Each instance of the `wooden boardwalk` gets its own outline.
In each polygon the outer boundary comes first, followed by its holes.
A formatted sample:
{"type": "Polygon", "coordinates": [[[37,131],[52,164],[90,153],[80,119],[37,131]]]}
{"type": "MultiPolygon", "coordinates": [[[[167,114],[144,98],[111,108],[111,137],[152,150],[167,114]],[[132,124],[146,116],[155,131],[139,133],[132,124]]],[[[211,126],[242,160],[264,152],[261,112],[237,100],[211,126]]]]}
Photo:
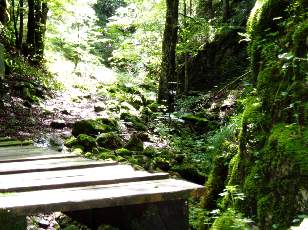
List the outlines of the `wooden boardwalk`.
{"type": "Polygon", "coordinates": [[[121,229],[188,229],[187,218],[187,198],[192,195],[199,195],[204,187],[188,182],[169,178],[168,173],[151,173],[144,171],[136,171],[130,165],[120,164],[112,160],[100,161],[91,160],[69,153],[64,153],[42,148],[35,147],[31,145],[21,146],[17,141],[16,146],[9,145],[7,141],[0,141],[0,210],[23,216],[40,213],[45,213],[57,211],[65,212],[76,219],[81,221],[94,229],[102,223],[116,224],[121,229]],[[145,216],[154,206],[157,210],[155,215],[145,216]],[[134,227],[129,223],[133,218],[141,227],[134,227]]]}

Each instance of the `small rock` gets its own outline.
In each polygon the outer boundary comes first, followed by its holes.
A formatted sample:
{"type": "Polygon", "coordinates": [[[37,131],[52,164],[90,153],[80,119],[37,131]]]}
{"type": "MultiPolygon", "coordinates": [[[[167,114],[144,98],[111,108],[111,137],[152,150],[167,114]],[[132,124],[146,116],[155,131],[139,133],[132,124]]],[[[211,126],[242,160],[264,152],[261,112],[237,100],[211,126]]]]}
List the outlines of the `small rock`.
{"type": "Polygon", "coordinates": [[[42,228],[46,229],[48,228],[50,224],[49,221],[46,220],[40,217],[36,216],[37,217],[33,217],[33,219],[38,226],[42,228]]]}
{"type": "Polygon", "coordinates": [[[94,105],[94,111],[97,113],[104,111],[106,109],[106,105],[102,103],[97,103],[99,104],[94,105]]]}
{"type": "Polygon", "coordinates": [[[61,113],[65,115],[71,115],[71,113],[66,109],[64,110],[62,110],[61,113]]]}
{"type": "Polygon", "coordinates": [[[50,124],[51,127],[55,129],[62,129],[66,127],[66,122],[63,120],[53,120],[50,124]]]}

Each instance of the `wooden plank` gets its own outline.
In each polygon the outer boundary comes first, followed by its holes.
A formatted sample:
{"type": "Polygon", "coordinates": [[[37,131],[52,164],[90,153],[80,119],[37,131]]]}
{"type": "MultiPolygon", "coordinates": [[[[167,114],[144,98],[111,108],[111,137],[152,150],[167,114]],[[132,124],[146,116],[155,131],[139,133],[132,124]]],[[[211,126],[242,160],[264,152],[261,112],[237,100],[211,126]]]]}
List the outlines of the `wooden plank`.
{"type": "Polygon", "coordinates": [[[168,179],[164,180],[159,180],[136,182],[115,184],[113,185],[103,185],[61,189],[46,190],[15,193],[8,193],[0,194],[0,209],[13,212],[20,215],[28,215],[43,212],[84,210],[88,209],[139,204],[164,201],[168,200],[185,199],[192,193],[200,195],[203,190],[203,186],[184,181],[172,179],[168,179]]]}
{"type": "Polygon", "coordinates": [[[8,140],[4,141],[1,141],[0,143],[0,147],[15,146],[21,146],[32,145],[33,143],[33,141],[29,140],[22,141],[16,140],[8,140]]]}
{"type": "Polygon", "coordinates": [[[48,152],[52,152],[59,153],[59,151],[52,150],[47,148],[42,148],[33,146],[29,146],[23,147],[17,146],[19,147],[0,147],[0,155],[10,155],[8,154],[15,155],[17,153],[27,153],[32,154],[30,153],[35,153],[42,152],[40,153],[48,152]]]}
{"type": "Polygon", "coordinates": [[[143,171],[135,171],[130,165],[118,165],[116,166],[109,166],[94,168],[71,170],[48,172],[28,173],[8,175],[4,175],[0,176],[0,192],[13,192],[28,191],[48,189],[62,188],[77,187],[93,185],[113,184],[117,183],[132,182],[148,180],[168,179],[168,173],[153,173],[153,174],[143,171]]]}
{"type": "Polygon", "coordinates": [[[16,139],[9,137],[0,137],[0,142],[9,141],[16,140],[16,139]]]}
{"type": "Polygon", "coordinates": [[[79,157],[78,155],[65,153],[56,154],[52,153],[53,154],[47,154],[37,153],[35,154],[24,155],[6,156],[0,156],[0,163],[20,162],[27,161],[31,161],[47,159],[55,159],[70,158],[74,158],[79,157]]]}
{"type": "Polygon", "coordinates": [[[9,174],[23,173],[30,172],[36,172],[51,171],[69,169],[86,168],[91,167],[95,167],[111,165],[116,165],[117,162],[109,160],[103,161],[96,161],[90,160],[83,158],[78,157],[76,158],[54,159],[50,159],[31,161],[20,162],[8,163],[0,163],[0,175],[9,174]]]}

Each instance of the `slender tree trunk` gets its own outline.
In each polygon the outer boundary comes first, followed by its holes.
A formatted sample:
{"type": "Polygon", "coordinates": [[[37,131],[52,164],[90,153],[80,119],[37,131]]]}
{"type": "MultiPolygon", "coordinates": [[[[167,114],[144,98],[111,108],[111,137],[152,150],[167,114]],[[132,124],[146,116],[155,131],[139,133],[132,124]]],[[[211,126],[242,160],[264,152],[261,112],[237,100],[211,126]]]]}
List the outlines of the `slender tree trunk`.
{"type": "Polygon", "coordinates": [[[176,79],[175,62],[175,52],[177,40],[178,22],[178,12],[179,0],[166,0],[167,9],[166,14],[166,19],[164,33],[163,37],[162,52],[162,62],[160,80],[159,85],[158,100],[159,102],[163,101],[168,100],[169,92],[168,82],[172,82],[176,79]]]}
{"type": "Polygon", "coordinates": [[[24,0],[19,0],[19,44],[18,42],[17,47],[21,49],[22,47],[23,38],[24,22],[23,23],[24,17],[24,0]]]}
{"type": "Polygon", "coordinates": [[[34,56],[32,55],[34,55],[35,33],[35,10],[34,12],[35,1],[33,0],[28,0],[28,14],[27,31],[27,51],[26,55],[34,56]]]}
{"type": "Polygon", "coordinates": [[[198,2],[197,11],[197,15],[201,17],[211,18],[213,15],[213,0],[199,0],[198,2]]]}
{"type": "Polygon", "coordinates": [[[41,6],[40,14],[40,18],[38,28],[38,32],[36,36],[36,40],[37,54],[40,60],[42,60],[44,51],[44,39],[46,30],[46,26],[48,9],[47,2],[43,2],[41,6]]]}
{"type": "MultiPolygon", "coordinates": [[[[188,64],[188,54],[189,53],[185,52],[184,63],[184,93],[187,93],[189,89],[189,81],[188,64]]],[[[186,20],[187,14],[187,9],[186,0],[184,0],[184,4],[183,11],[184,18],[183,25],[185,29],[187,26],[187,18],[186,20]]]]}
{"type": "Polygon", "coordinates": [[[15,1],[15,0],[10,1],[12,2],[11,13],[12,11],[12,16],[14,31],[15,39],[15,43],[16,47],[18,47],[19,41],[19,34],[17,25],[18,23],[18,12],[16,16],[15,1]]]}
{"type": "Polygon", "coordinates": [[[223,0],[223,21],[225,22],[229,19],[230,9],[229,0],[223,0]]]}

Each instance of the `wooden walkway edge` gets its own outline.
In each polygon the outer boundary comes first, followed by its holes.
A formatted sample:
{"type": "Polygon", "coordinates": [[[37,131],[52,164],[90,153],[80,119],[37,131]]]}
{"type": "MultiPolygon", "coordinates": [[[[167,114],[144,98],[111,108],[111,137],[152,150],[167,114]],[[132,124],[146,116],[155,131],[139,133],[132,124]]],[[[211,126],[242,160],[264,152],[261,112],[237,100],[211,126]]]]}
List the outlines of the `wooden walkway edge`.
{"type": "Polygon", "coordinates": [[[112,220],[107,214],[113,212],[117,213],[126,208],[131,214],[136,213],[128,219],[122,215],[111,222],[125,229],[135,229],[126,222],[136,217],[145,229],[161,229],[163,222],[173,222],[172,218],[185,218],[177,224],[173,223],[165,226],[176,226],[163,228],[164,229],[187,229],[187,200],[190,195],[197,196],[203,192],[203,187],[183,180],[170,179],[168,173],[151,173],[144,171],[136,171],[130,166],[109,160],[105,161],[96,161],[83,158],[74,154],[53,151],[48,149],[35,147],[31,145],[19,146],[16,141],[13,146],[9,146],[6,140],[0,140],[0,175],[0,211],[12,213],[23,216],[41,213],[46,213],[58,211],[66,212],[79,219],[77,213],[83,212],[82,217],[88,216],[86,221],[80,219],[93,229],[97,228],[99,217],[93,218],[98,215],[107,222],[112,220]],[[146,226],[144,214],[146,209],[153,208],[153,204],[156,208],[161,221],[150,218],[147,222],[157,222],[146,226]],[[170,209],[174,213],[163,211],[170,209]],[[91,215],[88,214],[91,209],[91,215]]]}

